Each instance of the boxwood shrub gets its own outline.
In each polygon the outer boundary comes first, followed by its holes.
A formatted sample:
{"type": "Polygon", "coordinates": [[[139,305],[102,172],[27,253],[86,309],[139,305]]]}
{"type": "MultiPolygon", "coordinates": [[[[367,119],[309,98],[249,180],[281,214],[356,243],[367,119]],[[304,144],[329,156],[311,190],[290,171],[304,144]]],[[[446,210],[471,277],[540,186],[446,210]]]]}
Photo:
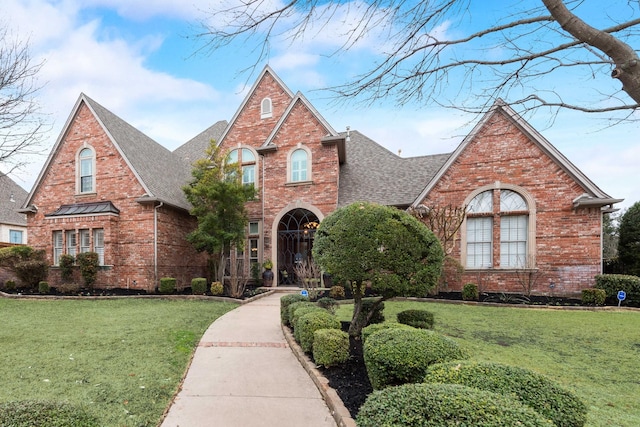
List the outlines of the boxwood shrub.
{"type": "Polygon", "coordinates": [[[434,323],[434,313],[424,310],[420,310],[414,309],[412,310],[406,310],[398,313],[397,316],[398,323],[405,324],[411,326],[415,328],[426,329],[433,329],[434,323]]]}
{"type": "Polygon", "coordinates": [[[39,426],[90,427],[99,427],[100,425],[96,418],[89,414],[81,407],[61,403],[49,402],[25,401],[16,401],[10,402],[0,403],[0,426],[25,427],[39,426]]]}
{"type": "Polygon", "coordinates": [[[462,293],[462,299],[466,301],[478,301],[479,299],[479,290],[477,285],[473,283],[468,283],[463,286],[462,293]]]}
{"type": "Polygon", "coordinates": [[[291,304],[288,308],[288,323],[295,331],[296,322],[299,318],[299,317],[308,312],[313,311],[318,311],[323,309],[319,307],[314,303],[306,301],[302,301],[291,304]],[[297,311],[302,310],[299,312],[297,311]]]}
{"type": "Polygon", "coordinates": [[[314,336],[314,332],[320,329],[336,329],[340,330],[341,326],[340,322],[336,316],[323,309],[319,309],[319,311],[310,311],[300,317],[295,324],[294,329],[294,335],[296,335],[299,340],[300,345],[303,351],[310,354],[313,348],[314,336]]]}
{"type": "Polygon", "coordinates": [[[177,280],[174,278],[166,277],[160,278],[159,291],[162,294],[171,294],[175,292],[177,280]]]}
{"type": "Polygon", "coordinates": [[[632,305],[640,305],[640,277],[630,275],[610,274],[595,275],[596,282],[594,288],[602,289],[606,291],[608,302],[617,304],[617,295],[618,291],[623,290],[627,293],[626,297],[625,304],[632,305]]]}
{"type": "Polygon", "coordinates": [[[280,310],[281,320],[284,325],[290,326],[289,321],[288,311],[288,307],[292,304],[296,302],[309,301],[309,298],[304,296],[300,294],[288,294],[280,297],[280,310]]]}
{"type": "Polygon", "coordinates": [[[588,305],[601,306],[605,304],[606,298],[606,292],[602,289],[591,288],[587,288],[582,290],[581,295],[582,293],[582,302],[584,305],[588,305]]]}
{"type": "Polygon", "coordinates": [[[383,426],[404,427],[476,426],[489,427],[517,426],[524,427],[550,427],[554,425],[529,407],[510,397],[455,384],[407,384],[395,387],[391,387],[373,392],[361,407],[356,419],[357,427],[379,427],[383,426]]]}
{"type": "Polygon", "coordinates": [[[361,339],[363,344],[370,335],[378,331],[385,329],[395,328],[414,329],[413,327],[408,325],[395,322],[386,322],[384,323],[372,324],[362,329],[361,335],[361,339]]]}
{"type": "Polygon", "coordinates": [[[542,375],[523,368],[491,363],[461,362],[455,363],[438,364],[430,366],[425,377],[425,382],[434,383],[454,383],[502,394],[515,396],[523,403],[531,407],[546,418],[552,420],[555,425],[565,427],[581,427],[585,425],[587,409],[584,403],[574,394],[542,375]]]}
{"type": "Polygon", "coordinates": [[[392,328],[381,330],[370,335],[363,345],[363,354],[366,368],[373,389],[381,389],[389,386],[423,382],[428,366],[432,364],[466,358],[467,354],[454,340],[430,330],[420,329],[408,329],[392,328]]]}
{"type": "Polygon", "coordinates": [[[205,278],[200,277],[198,278],[193,278],[191,282],[191,284],[192,294],[197,295],[202,295],[206,293],[207,289],[207,279],[205,278]]]}
{"type": "Polygon", "coordinates": [[[345,362],[349,359],[350,353],[350,346],[349,335],[344,331],[337,329],[319,329],[314,332],[312,353],[315,363],[327,367],[335,366],[345,362]]]}

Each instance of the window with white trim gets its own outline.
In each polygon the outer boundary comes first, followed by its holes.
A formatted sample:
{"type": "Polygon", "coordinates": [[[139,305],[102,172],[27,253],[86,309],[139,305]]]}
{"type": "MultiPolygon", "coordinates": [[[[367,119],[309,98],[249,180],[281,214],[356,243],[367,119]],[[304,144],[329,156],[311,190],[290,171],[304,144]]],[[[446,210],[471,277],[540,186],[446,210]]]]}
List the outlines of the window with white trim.
{"type": "Polygon", "coordinates": [[[248,256],[250,264],[250,272],[253,267],[259,263],[259,224],[256,220],[249,223],[248,230],[248,245],[247,245],[249,253],[248,256]]]}
{"type": "Polygon", "coordinates": [[[79,231],[80,248],[80,253],[84,253],[92,251],[91,250],[90,230],[86,229],[83,229],[79,231]]]}
{"type": "Polygon", "coordinates": [[[64,247],[63,244],[63,231],[54,231],[53,234],[53,265],[59,265],[60,256],[63,254],[64,247]]]}
{"type": "Polygon", "coordinates": [[[78,154],[78,193],[88,193],[95,192],[95,154],[92,148],[85,147],[78,154]]]}
{"type": "Polygon", "coordinates": [[[77,253],[77,235],[75,231],[76,230],[68,230],[70,231],[66,231],[66,254],[70,255],[75,257],[77,253]]]}
{"type": "Polygon", "coordinates": [[[508,189],[490,189],[479,193],[473,197],[467,206],[466,227],[465,231],[466,255],[464,260],[466,268],[531,268],[529,259],[530,241],[530,208],[524,196],[518,192],[508,189]],[[494,236],[500,240],[494,243],[494,236]]]}
{"type": "Polygon", "coordinates": [[[245,185],[256,185],[256,156],[249,148],[242,148],[240,149],[235,149],[230,152],[227,158],[227,164],[239,163],[242,175],[242,183],[245,185]]]}
{"type": "Polygon", "coordinates": [[[291,182],[299,182],[308,180],[308,154],[306,150],[300,148],[294,151],[291,155],[291,182]]]}
{"type": "Polygon", "coordinates": [[[99,257],[99,265],[104,265],[104,229],[93,229],[93,246],[94,250],[93,251],[97,253],[99,257]]]}
{"type": "Polygon", "coordinates": [[[9,239],[10,243],[15,244],[22,244],[23,242],[23,231],[19,230],[9,230],[9,239]]]}
{"type": "Polygon", "coordinates": [[[264,98],[261,102],[261,119],[270,118],[272,117],[272,103],[271,99],[267,97],[268,98],[264,98]]]}

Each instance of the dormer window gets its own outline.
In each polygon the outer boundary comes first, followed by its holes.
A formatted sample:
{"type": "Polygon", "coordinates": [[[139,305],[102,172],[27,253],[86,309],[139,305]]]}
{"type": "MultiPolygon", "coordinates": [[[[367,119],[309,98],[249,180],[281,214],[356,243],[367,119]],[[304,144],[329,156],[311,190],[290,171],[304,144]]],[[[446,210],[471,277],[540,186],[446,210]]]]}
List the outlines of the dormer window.
{"type": "Polygon", "coordinates": [[[270,98],[264,98],[261,102],[261,119],[270,118],[272,117],[272,103],[270,98]]]}
{"type": "Polygon", "coordinates": [[[92,148],[85,147],[78,153],[77,166],[77,175],[78,179],[77,188],[79,193],[90,193],[95,192],[95,154],[92,148]]]}

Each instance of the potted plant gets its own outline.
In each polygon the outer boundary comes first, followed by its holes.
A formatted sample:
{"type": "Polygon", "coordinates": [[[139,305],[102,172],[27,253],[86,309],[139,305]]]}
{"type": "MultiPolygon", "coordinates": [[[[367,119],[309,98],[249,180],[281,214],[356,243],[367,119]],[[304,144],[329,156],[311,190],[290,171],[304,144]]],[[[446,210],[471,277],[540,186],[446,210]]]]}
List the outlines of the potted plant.
{"type": "Polygon", "coordinates": [[[263,286],[267,287],[271,287],[273,282],[274,274],[272,270],[273,266],[273,264],[271,260],[268,259],[264,261],[263,266],[264,270],[262,274],[263,282],[263,286]]]}

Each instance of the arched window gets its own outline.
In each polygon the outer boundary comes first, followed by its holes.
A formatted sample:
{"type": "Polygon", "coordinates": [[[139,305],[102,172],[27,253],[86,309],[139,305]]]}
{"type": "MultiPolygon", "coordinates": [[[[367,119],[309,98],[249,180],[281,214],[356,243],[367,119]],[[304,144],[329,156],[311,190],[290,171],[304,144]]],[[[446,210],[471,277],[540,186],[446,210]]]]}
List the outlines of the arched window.
{"type": "Polygon", "coordinates": [[[264,98],[261,102],[261,117],[262,119],[267,118],[271,118],[272,116],[272,103],[270,98],[264,98]]]}
{"type": "Polygon", "coordinates": [[[81,150],[78,154],[77,164],[78,190],[79,193],[88,193],[95,192],[95,155],[93,149],[86,147],[81,150]]]}
{"type": "Polygon", "coordinates": [[[242,173],[242,180],[243,184],[247,185],[251,184],[256,185],[256,157],[252,150],[245,148],[235,149],[230,152],[227,158],[227,164],[237,163],[240,165],[242,173]]]}
{"type": "Polygon", "coordinates": [[[305,181],[309,180],[308,175],[308,154],[306,150],[299,148],[291,154],[291,169],[290,182],[298,182],[305,181]]]}
{"type": "Polygon", "coordinates": [[[513,189],[503,188],[493,188],[479,191],[467,204],[466,226],[463,241],[465,245],[463,261],[466,267],[471,269],[486,268],[530,268],[534,266],[533,256],[535,233],[535,213],[532,199],[513,189]],[[499,239],[498,243],[493,241],[499,239]]]}

